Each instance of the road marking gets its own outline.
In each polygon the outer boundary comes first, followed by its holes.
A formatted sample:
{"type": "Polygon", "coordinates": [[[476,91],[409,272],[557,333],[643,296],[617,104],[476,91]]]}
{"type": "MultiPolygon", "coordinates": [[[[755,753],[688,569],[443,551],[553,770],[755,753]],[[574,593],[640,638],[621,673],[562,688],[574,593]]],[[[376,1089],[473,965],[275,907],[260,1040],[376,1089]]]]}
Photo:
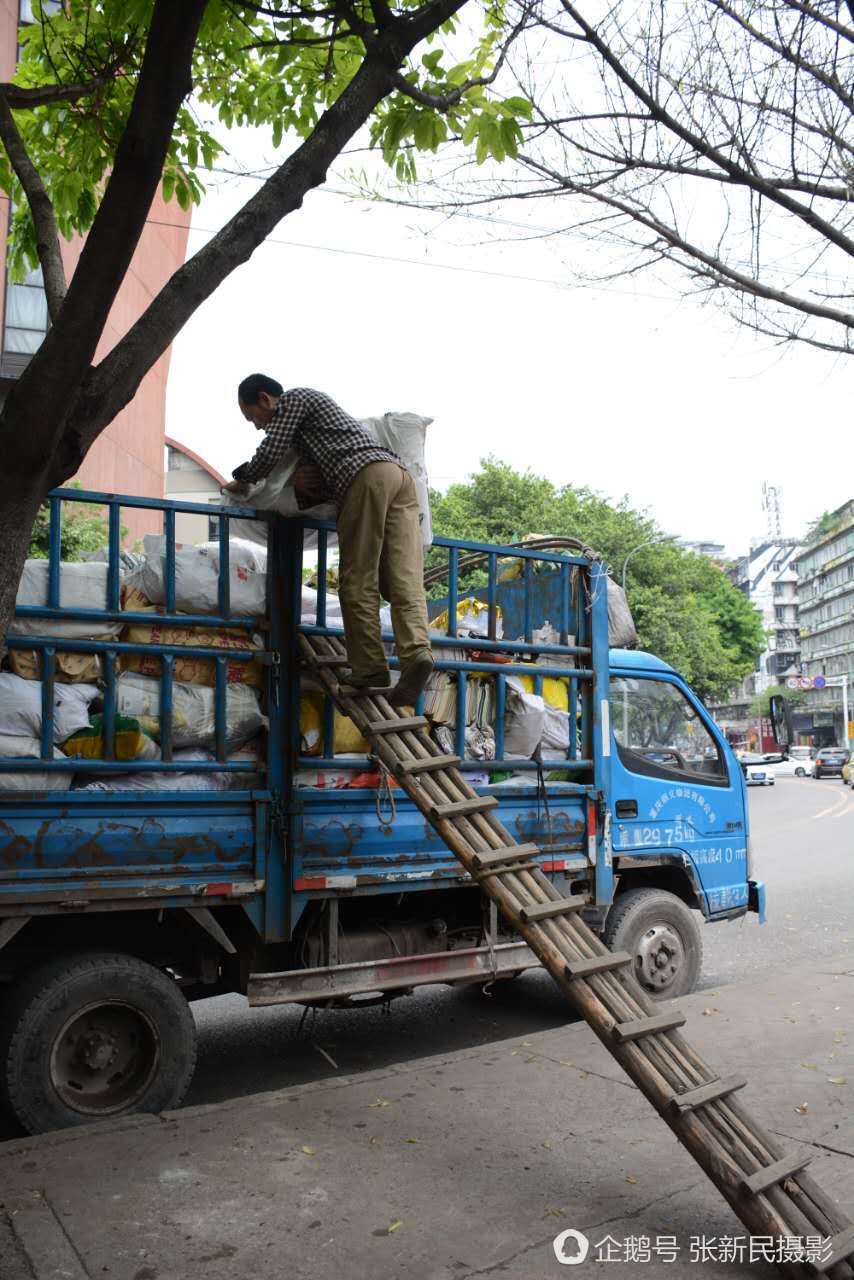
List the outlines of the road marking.
{"type": "Polygon", "coordinates": [[[849,799],[849,797],[844,791],[842,795],[838,795],[836,800],[832,805],[815,815],[816,819],[828,816],[839,817],[846,811],[849,799]]]}

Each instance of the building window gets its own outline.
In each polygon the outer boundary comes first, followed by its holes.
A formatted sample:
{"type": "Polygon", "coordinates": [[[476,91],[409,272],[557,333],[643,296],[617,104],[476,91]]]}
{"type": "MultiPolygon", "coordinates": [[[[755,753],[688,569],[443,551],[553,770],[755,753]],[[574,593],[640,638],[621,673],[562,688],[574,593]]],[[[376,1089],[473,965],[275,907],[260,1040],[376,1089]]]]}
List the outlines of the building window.
{"type": "Polygon", "coordinates": [[[775,597],[781,597],[783,593],[783,584],[778,582],[773,584],[773,593],[775,597]]]}
{"type": "MultiPolygon", "coordinates": [[[[35,22],[37,18],[33,8],[33,0],[19,0],[19,21],[23,24],[27,24],[35,22]]],[[[61,0],[42,0],[42,12],[45,17],[49,17],[61,10],[61,0]]]]}
{"type": "Polygon", "coordinates": [[[14,362],[22,367],[41,345],[48,328],[48,316],[47,303],[43,285],[40,265],[28,273],[21,283],[10,283],[7,275],[3,340],[3,356],[11,355],[21,358],[14,362]]]}
{"type": "Polygon", "coordinates": [[[776,621],[781,622],[784,620],[785,612],[784,606],[779,605],[775,607],[775,617],[776,621]]]}

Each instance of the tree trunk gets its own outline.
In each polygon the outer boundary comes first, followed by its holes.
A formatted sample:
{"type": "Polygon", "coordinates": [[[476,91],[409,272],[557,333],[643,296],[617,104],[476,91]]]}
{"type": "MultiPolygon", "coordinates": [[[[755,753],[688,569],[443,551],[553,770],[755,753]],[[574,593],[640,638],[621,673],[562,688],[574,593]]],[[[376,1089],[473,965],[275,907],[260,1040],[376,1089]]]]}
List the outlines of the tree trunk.
{"type": "Polygon", "coordinates": [[[21,570],[27,555],[33,524],[43,497],[43,478],[40,474],[27,485],[3,468],[0,472],[0,545],[3,549],[3,569],[0,573],[0,658],[6,654],[5,639],[8,626],[13,616],[21,570]]]}

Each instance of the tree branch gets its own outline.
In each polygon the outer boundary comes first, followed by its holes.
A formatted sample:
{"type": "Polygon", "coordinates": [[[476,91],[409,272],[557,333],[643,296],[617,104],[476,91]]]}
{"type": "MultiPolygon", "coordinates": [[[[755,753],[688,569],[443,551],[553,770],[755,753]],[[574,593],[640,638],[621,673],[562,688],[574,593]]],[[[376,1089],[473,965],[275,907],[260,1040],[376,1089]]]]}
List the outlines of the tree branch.
{"type": "MultiPolygon", "coordinates": [[[[393,86],[395,72],[416,45],[464,6],[467,0],[432,0],[427,6],[394,19],[369,48],[359,69],[336,101],[324,112],[311,134],[219,232],[176,272],[125,336],[88,376],[66,425],[66,435],[84,452],[123,406],[132,398],[142,378],[197,309],[237,267],[244,263],[286,215],[301,206],[306,193],[324,183],[328,167],[393,86]]],[[[50,484],[55,484],[72,473],[59,461],[50,474],[50,484]]]]}
{"type": "Polygon", "coordinates": [[[42,273],[49,315],[52,322],[56,323],[66,292],[66,279],[61,255],[59,235],[54,208],[40,175],[29,156],[6,99],[0,94],[0,136],[12,168],[21,184],[28,203],[36,233],[36,246],[42,273]]]}
{"type": "Polygon", "coordinates": [[[592,190],[554,171],[531,157],[520,155],[520,161],[535,172],[547,177],[565,191],[584,196],[619,212],[651,231],[673,249],[688,256],[712,273],[716,281],[745,294],[764,299],[809,315],[839,324],[854,332],[854,312],[850,313],[816,303],[765,284],[759,280],[735,269],[680,235],[678,231],[664,223],[649,211],[598,190],[592,190]]]}
{"type": "Polygon", "coordinates": [[[495,81],[505,62],[510,47],[528,22],[528,14],[526,10],[503,44],[492,72],[488,76],[472,78],[444,95],[431,94],[414,85],[399,72],[395,73],[393,80],[394,87],[406,96],[422,105],[444,112],[459,103],[464,94],[473,88],[490,85],[495,81]]]}
{"type": "Polygon", "coordinates": [[[85,82],[49,85],[27,88],[9,82],[0,84],[0,97],[4,98],[10,107],[17,110],[29,109],[62,101],[75,101],[82,97],[89,96],[110,82],[125,63],[126,58],[114,60],[107,69],[85,82]]]}
{"type": "Polygon", "coordinates": [[[724,0],[708,0],[711,4],[749,34],[754,39],[788,62],[797,69],[805,71],[837,96],[850,112],[854,112],[854,99],[851,95],[836,77],[828,74],[815,65],[795,56],[785,44],[773,40],[740,15],[724,0]]]}
{"type": "MultiPolygon", "coordinates": [[[[695,152],[718,165],[723,172],[741,179],[742,184],[786,210],[849,255],[854,251],[851,241],[830,222],[818,215],[814,209],[795,200],[785,193],[776,189],[769,181],[731,160],[724,152],[675,118],[626,68],[610,47],[586,21],[570,0],[561,0],[562,6],[584,33],[588,41],[621,82],[646,106],[652,116],[672,133],[688,144],[695,152]]],[[[715,7],[727,11],[721,0],[709,0],[715,7]]]]}
{"type": "Polygon", "coordinates": [[[41,350],[54,344],[67,365],[75,365],[81,378],[92,359],[108,315],[132,259],[159,184],[178,109],[191,89],[191,65],[198,31],[207,0],[185,0],[177,7],[168,0],[156,0],[132,105],[101,203],[85,242],[67,296],[67,305],[41,350]]]}

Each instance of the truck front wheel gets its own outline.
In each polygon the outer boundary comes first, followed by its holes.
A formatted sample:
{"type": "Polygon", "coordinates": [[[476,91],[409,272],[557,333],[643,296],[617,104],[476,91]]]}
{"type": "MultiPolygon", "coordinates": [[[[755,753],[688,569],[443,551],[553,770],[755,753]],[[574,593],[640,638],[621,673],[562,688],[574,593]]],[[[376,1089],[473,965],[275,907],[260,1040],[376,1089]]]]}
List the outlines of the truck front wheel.
{"type": "Polygon", "coordinates": [[[702,938],[694,913],[675,895],[660,889],[636,889],[628,891],[616,899],[609,912],[603,936],[606,945],[613,950],[627,952],[635,957],[634,972],[641,987],[655,1000],[664,1000],[691,992],[698,981],[702,962],[702,938]]]}
{"type": "Polygon", "coordinates": [[[179,1105],[189,1085],[196,1061],[196,1030],[187,1001],[174,980],[157,967],[135,957],[116,953],[91,952],[59,957],[27,975],[11,993],[0,1014],[0,1085],[7,1105],[28,1133],[34,1134],[136,1112],[157,1112],[179,1105]]]}

